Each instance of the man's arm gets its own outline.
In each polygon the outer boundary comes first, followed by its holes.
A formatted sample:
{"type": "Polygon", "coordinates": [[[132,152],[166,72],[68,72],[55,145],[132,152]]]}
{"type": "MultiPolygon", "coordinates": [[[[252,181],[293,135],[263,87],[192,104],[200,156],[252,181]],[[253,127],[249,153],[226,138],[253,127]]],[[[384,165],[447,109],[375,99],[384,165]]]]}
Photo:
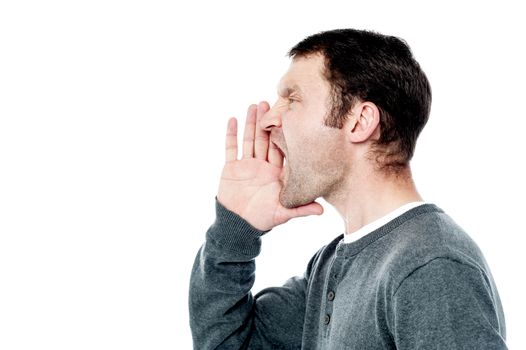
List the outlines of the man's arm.
{"type": "Polygon", "coordinates": [[[260,236],[266,232],[256,229],[243,219],[227,209],[216,200],[216,222],[207,230],[206,241],[199,251],[194,264],[191,277],[189,299],[191,327],[195,349],[240,349],[244,348],[263,349],[296,349],[301,347],[302,332],[305,307],[306,276],[289,279],[284,286],[264,289],[253,298],[251,291],[255,277],[255,258],[260,252],[261,240],[260,236]]]}
{"type": "Polygon", "coordinates": [[[416,270],[404,280],[394,295],[392,307],[392,331],[397,349],[460,349],[465,350],[474,349],[497,350],[507,349],[505,342],[504,320],[499,319],[493,292],[483,271],[478,268],[449,259],[443,258],[437,258],[416,270]]]}
{"type": "Polygon", "coordinates": [[[216,199],[216,221],[207,232],[206,240],[196,258],[192,272],[189,297],[191,325],[195,347],[199,349],[278,348],[295,348],[300,347],[304,312],[306,280],[302,278],[289,280],[284,287],[265,289],[254,298],[250,292],[254,281],[255,267],[254,259],[259,254],[261,243],[260,236],[274,227],[284,223],[293,218],[324,213],[320,203],[313,202],[294,208],[286,208],[281,204],[279,196],[283,184],[280,180],[284,161],[281,153],[270,140],[270,132],[261,129],[260,120],[270,108],[266,101],[257,105],[251,105],[248,110],[243,137],[242,158],[238,160],[237,121],[234,117],[228,121],[225,146],[225,162],[216,199]]]}

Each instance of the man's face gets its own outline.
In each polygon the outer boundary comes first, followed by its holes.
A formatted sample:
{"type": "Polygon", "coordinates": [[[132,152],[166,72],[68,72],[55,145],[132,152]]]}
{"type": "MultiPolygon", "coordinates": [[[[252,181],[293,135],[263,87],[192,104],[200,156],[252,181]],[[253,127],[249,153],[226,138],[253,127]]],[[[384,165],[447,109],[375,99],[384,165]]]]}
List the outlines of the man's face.
{"type": "Polygon", "coordinates": [[[261,122],[261,127],[271,131],[270,138],[282,151],[285,157],[284,165],[283,186],[280,193],[280,201],[283,206],[291,208],[310,203],[318,198],[327,196],[340,188],[347,172],[346,145],[343,129],[330,128],[324,125],[324,120],[330,108],[329,98],[330,86],[328,82],[322,75],[324,64],[323,55],[311,55],[307,57],[295,58],[278,85],[278,100],[265,115],[261,122]]]}

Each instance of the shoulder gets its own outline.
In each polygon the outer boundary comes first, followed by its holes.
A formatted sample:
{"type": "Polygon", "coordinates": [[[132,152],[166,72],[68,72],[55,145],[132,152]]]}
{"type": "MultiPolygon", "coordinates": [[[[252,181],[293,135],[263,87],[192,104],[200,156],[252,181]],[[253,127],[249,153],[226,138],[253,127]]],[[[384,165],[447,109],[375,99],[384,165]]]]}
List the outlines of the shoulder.
{"type": "Polygon", "coordinates": [[[428,203],[427,208],[433,207],[437,209],[423,212],[403,222],[388,235],[386,235],[384,245],[388,248],[383,251],[380,258],[385,272],[387,272],[395,289],[403,280],[423,267],[431,263],[431,267],[466,268],[472,271],[478,271],[484,275],[489,275],[489,269],[482,253],[475,241],[446,213],[434,205],[428,203]]]}
{"type": "Polygon", "coordinates": [[[469,288],[485,292],[482,294],[491,294],[492,288],[490,279],[484,270],[475,265],[469,264],[463,261],[445,257],[436,257],[417,267],[395,285],[393,291],[392,295],[418,293],[429,296],[431,295],[450,294],[453,290],[457,293],[465,293],[469,288]],[[406,291],[402,294],[400,290],[406,291]]]}

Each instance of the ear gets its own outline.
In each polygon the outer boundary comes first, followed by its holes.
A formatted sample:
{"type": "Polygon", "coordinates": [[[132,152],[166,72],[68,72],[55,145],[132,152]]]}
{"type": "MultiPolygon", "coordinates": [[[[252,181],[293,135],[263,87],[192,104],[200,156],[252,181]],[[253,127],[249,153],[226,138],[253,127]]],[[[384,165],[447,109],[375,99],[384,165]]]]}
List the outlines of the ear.
{"type": "Polygon", "coordinates": [[[375,104],[371,102],[366,101],[364,102],[359,102],[352,108],[346,124],[347,134],[351,142],[356,143],[360,143],[369,140],[375,131],[379,129],[380,121],[380,114],[379,110],[375,104]]]}

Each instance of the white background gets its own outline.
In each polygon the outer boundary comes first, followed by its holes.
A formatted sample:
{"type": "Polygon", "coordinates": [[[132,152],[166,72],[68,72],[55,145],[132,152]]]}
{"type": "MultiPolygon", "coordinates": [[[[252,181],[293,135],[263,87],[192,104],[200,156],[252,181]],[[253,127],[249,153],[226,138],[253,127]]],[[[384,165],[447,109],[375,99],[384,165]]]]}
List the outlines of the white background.
{"type": "MultiPolygon", "coordinates": [[[[412,164],[418,189],[425,199],[440,206],[465,228],[483,250],[498,286],[506,314],[509,348],[525,349],[523,316],[526,312],[524,276],[525,121],[524,14],[513,2],[397,2],[356,1],[247,2],[102,1],[1,1],[0,7],[0,349],[191,349],[187,304],[188,284],[192,261],[214,216],[214,200],[224,157],[224,134],[229,116],[244,120],[247,105],[261,101],[275,102],[277,83],[288,67],[287,50],[306,36],[324,30],[349,27],[374,30],[406,39],[428,76],[434,93],[430,122],[420,137],[412,164]]],[[[258,259],[255,290],[282,283],[290,276],[302,273],[312,254],[344,230],[340,216],[323,200],[324,216],[298,219],[276,228],[264,238],[263,252],[258,259]]]]}

